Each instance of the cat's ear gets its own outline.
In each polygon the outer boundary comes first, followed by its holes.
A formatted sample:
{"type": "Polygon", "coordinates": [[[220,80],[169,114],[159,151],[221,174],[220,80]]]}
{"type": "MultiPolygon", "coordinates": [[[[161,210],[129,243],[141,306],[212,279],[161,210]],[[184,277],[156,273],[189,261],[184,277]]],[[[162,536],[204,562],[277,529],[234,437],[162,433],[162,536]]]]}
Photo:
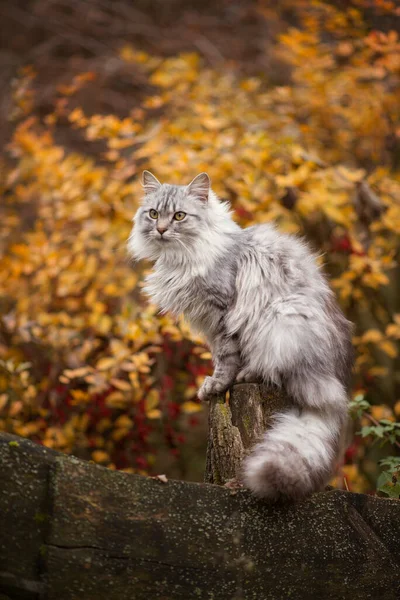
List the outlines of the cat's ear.
{"type": "Polygon", "coordinates": [[[192,182],[186,187],[189,193],[195,196],[204,202],[208,202],[210,188],[211,184],[210,179],[207,173],[203,172],[194,178],[192,182]]]}
{"type": "Polygon", "coordinates": [[[149,194],[157,191],[161,185],[162,185],[154,175],[150,172],[146,170],[144,170],[142,176],[142,184],[144,188],[146,194],[149,194]]]}

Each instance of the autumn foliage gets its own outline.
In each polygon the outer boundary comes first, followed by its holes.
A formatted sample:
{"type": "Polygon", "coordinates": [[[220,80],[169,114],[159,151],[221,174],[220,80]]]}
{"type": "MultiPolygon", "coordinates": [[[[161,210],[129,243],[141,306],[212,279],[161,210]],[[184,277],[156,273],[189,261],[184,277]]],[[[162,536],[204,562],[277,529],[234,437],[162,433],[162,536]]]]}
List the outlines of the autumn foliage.
{"type": "Polygon", "coordinates": [[[26,67],[14,85],[14,132],[2,165],[2,197],[0,280],[0,429],[31,438],[47,446],[82,456],[113,468],[150,472],[161,438],[171,454],[178,457],[187,430],[196,425],[201,406],[196,399],[196,388],[210,368],[210,355],[201,340],[193,338],[184,323],[159,314],[140,294],[143,267],[130,264],[125,251],[131,220],[142,193],[138,175],[144,167],[152,170],[161,181],[188,182],[200,171],[209,172],[216,193],[230,201],[242,226],[274,220],[281,230],[304,234],[320,252],[343,308],[355,325],[354,343],[357,350],[353,408],[356,434],[335,484],[357,491],[375,490],[377,474],[386,467],[379,484],[388,494],[395,488],[400,409],[399,348],[400,330],[399,257],[400,239],[400,38],[395,28],[383,31],[371,28],[368,11],[398,19],[398,10],[392,2],[350,2],[335,6],[327,2],[285,2],[273,9],[268,2],[259,2],[260,19],[274,19],[291,9],[296,18],[274,42],[274,55],[290,74],[284,86],[265,73],[247,78],[230,64],[207,65],[199,54],[190,53],[167,57],[150,55],[136,47],[122,46],[119,58],[146,81],[146,93],[123,119],[113,115],[86,114],[79,102],[80,89],[93,86],[97,73],[83,73],[59,90],[54,106],[42,115],[35,110],[35,72],[26,67]],[[85,140],[85,151],[72,152],[59,141],[66,129],[85,140]]]}

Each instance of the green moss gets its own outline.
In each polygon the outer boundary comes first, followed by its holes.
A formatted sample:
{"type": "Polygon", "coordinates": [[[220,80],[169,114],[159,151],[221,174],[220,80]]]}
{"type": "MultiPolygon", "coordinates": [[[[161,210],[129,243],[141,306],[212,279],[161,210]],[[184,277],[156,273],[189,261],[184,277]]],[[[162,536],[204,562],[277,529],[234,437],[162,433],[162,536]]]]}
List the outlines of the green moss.
{"type": "Polygon", "coordinates": [[[242,421],[243,425],[247,435],[250,436],[251,432],[249,430],[251,426],[251,421],[249,416],[248,415],[244,415],[242,421]]]}
{"type": "Polygon", "coordinates": [[[225,417],[228,417],[229,415],[230,409],[228,405],[224,403],[222,403],[218,405],[219,410],[220,410],[225,417]]]}
{"type": "Polygon", "coordinates": [[[16,441],[10,441],[8,445],[11,447],[19,447],[19,443],[16,441]]]}
{"type": "Polygon", "coordinates": [[[41,523],[45,522],[48,517],[47,514],[38,512],[34,515],[34,519],[36,523],[41,523]]]}
{"type": "Polygon", "coordinates": [[[230,405],[223,403],[216,405],[216,415],[218,415],[221,420],[228,425],[231,425],[231,418],[232,420],[231,411],[229,406],[230,405]]]}

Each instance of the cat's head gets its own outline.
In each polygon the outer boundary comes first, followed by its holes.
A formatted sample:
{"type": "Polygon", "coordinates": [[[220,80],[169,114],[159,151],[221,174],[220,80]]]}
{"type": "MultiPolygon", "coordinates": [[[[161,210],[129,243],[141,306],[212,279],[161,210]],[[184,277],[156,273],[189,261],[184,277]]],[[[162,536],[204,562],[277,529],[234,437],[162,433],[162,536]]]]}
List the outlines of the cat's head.
{"type": "Polygon", "coordinates": [[[215,195],[211,192],[209,176],[205,173],[198,174],[188,186],[179,185],[161,184],[155,176],[148,171],[143,171],[142,184],[145,192],[143,200],[134,218],[134,226],[128,244],[129,251],[136,258],[146,258],[155,259],[163,254],[174,252],[190,253],[198,241],[208,233],[209,229],[210,198],[215,203],[215,195]]]}

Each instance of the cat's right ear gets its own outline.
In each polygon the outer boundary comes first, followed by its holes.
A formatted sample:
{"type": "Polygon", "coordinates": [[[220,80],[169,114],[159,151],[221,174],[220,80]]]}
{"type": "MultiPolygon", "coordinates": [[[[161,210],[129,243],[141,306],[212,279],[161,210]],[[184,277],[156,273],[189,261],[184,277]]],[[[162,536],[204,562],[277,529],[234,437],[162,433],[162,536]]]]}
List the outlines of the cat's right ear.
{"type": "Polygon", "coordinates": [[[144,170],[142,176],[142,184],[144,188],[146,194],[150,194],[156,192],[161,186],[162,185],[154,175],[150,172],[146,170],[144,170]]]}

